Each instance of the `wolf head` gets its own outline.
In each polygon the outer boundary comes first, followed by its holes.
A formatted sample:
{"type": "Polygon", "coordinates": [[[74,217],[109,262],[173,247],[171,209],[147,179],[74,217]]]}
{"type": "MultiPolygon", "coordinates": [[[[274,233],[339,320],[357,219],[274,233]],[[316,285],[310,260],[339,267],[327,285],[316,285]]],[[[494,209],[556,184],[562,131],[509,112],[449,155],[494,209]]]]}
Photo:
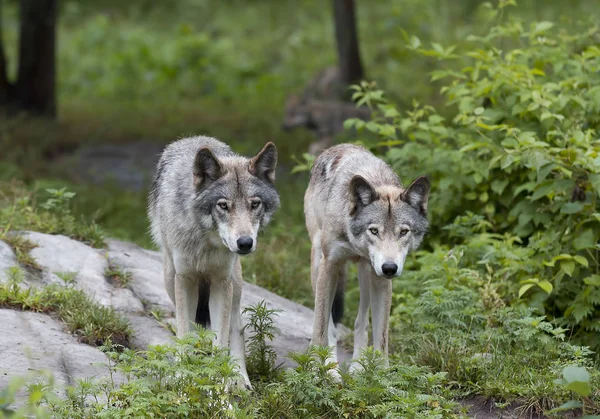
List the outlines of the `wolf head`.
{"type": "Polygon", "coordinates": [[[298,127],[314,128],[311,121],[310,113],[305,100],[299,96],[295,95],[292,95],[287,98],[285,106],[284,119],[282,126],[282,130],[288,131],[298,127]]]}
{"type": "Polygon", "coordinates": [[[350,226],[350,231],[353,236],[352,242],[369,257],[373,268],[378,276],[392,278],[401,274],[407,254],[419,246],[428,228],[428,222],[426,217],[428,197],[430,186],[428,179],[424,176],[419,177],[405,190],[395,186],[388,186],[375,188],[361,176],[357,175],[350,181],[350,194],[353,205],[350,226]]]}
{"type": "Polygon", "coordinates": [[[275,145],[269,141],[256,156],[251,159],[239,156],[227,156],[218,158],[209,148],[202,148],[197,152],[194,163],[194,183],[196,190],[194,201],[194,212],[197,216],[200,224],[206,229],[213,230],[217,232],[223,244],[232,252],[240,254],[249,254],[256,249],[258,231],[269,222],[280,203],[274,184],[277,159],[277,151],[275,145]]]}

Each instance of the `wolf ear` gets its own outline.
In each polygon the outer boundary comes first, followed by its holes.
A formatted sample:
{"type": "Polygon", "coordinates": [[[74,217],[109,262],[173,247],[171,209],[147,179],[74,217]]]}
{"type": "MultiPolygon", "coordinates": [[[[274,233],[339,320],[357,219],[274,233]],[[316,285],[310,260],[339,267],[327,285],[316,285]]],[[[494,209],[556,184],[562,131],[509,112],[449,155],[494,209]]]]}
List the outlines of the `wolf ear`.
{"type": "Polygon", "coordinates": [[[252,175],[271,183],[275,183],[275,171],[277,163],[278,155],[276,147],[272,142],[268,142],[256,156],[250,160],[249,171],[252,175]]]}
{"type": "Polygon", "coordinates": [[[354,213],[358,210],[370,204],[378,198],[377,194],[370,184],[360,175],[355,175],[352,179],[350,183],[350,188],[351,198],[354,204],[354,207],[352,213],[354,213]]]}
{"type": "Polygon", "coordinates": [[[207,184],[220,178],[224,174],[224,170],[221,164],[209,148],[203,147],[197,152],[194,163],[194,182],[197,188],[199,189],[207,184]]]}
{"type": "Polygon", "coordinates": [[[418,211],[423,215],[427,215],[427,206],[430,187],[430,182],[426,176],[420,176],[412,182],[408,188],[401,194],[400,198],[418,211]]]}

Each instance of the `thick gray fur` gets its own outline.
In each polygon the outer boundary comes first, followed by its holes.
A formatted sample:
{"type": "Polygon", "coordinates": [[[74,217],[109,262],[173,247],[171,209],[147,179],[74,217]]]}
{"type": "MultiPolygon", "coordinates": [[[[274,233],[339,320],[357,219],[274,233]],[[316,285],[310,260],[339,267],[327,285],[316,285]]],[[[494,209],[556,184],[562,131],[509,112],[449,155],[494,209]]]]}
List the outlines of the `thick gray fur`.
{"type": "Polygon", "coordinates": [[[158,163],[152,188],[149,197],[148,209],[153,239],[162,251],[166,289],[176,308],[177,335],[182,336],[192,329],[194,320],[210,327],[215,332],[217,345],[230,346],[232,355],[238,360],[244,384],[250,386],[245,365],[243,327],[241,323],[240,306],[242,279],[239,255],[255,251],[258,232],[269,222],[280,203],[274,184],[277,150],[270,142],[252,159],[234,153],[226,144],[213,138],[200,136],[179,140],[166,147],[158,163]],[[240,240],[246,240],[246,247],[242,247],[240,240]]]}
{"type": "MultiPolygon", "coordinates": [[[[421,176],[407,187],[403,186],[394,170],[363,147],[343,143],[325,150],[316,160],[311,172],[311,179],[305,195],[305,212],[307,228],[312,242],[311,257],[311,276],[315,298],[315,321],[313,333],[313,344],[336,346],[335,325],[331,313],[339,318],[340,314],[334,304],[342,299],[346,266],[349,261],[358,262],[360,293],[359,313],[355,323],[354,359],[358,358],[368,342],[369,308],[373,321],[373,346],[387,355],[388,345],[389,313],[391,306],[391,279],[401,274],[407,254],[418,248],[428,228],[427,205],[430,185],[426,177],[421,176]]],[[[351,368],[358,368],[359,364],[353,363],[351,368]]],[[[336,361],[334,348],[332,362],[336,361]]]]}

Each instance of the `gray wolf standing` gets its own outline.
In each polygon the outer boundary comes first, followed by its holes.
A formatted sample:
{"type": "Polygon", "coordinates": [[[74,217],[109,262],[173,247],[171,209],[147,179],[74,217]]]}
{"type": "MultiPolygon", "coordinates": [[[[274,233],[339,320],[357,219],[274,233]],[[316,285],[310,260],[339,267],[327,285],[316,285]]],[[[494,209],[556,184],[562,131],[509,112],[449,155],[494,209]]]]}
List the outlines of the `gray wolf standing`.
{"type": "Polygon", "coordinates": [[[249,254],[257,248],[257,232],[268,223],[279,205],[279,197],[274,186],[277,152],[273,143],[267,143],[257,155],[250,159],[236,154],[225,144],[213,138],[198,136],[177,141],[166,147],[157,165],[154,181],[149,197],[149,215],[153,239],[162,250],[165,287],[176,309],[177,336],[180,337],[192,329],[193,321],[215,332],[217,346],[230,346],[232,356],[237,359],[245,386],[251,387],[245,365],[244,337],[240,309],[242,286],[242,273],[239,255],[249,254]]]}
{"type": "MultiPolygon", "coordinates": [[[[428,228],[427,205],[430,186],[428,179],[422,175],[406,188],[402,186],[397,175],[389,166],[362,147],[348,144],[342,144],[325,150],[316,160],[311,172],[311,179],[305,195],[304,207],[307,227],[312,244],[311,255],[311,277],[315,300],[315,314],[312,344],[323,346],[327,344],[333,348],[333,362],[337,362],[335,325],[341,321],[344,286],[347,261],[358,261],[358,276],[360,292],[359,312],[355,322],[354,349],[353,360],[359,357],[362,351],[368,344],[369,307],[371,311],[373,326],[373,347],[387,355],[388,349],[389,318],[392,294],[392,278],[401,274],[407,254],[419,246],[428,228]]],[[[351,369],[355,369],[359,366],[353,361],[351,369]]]]}

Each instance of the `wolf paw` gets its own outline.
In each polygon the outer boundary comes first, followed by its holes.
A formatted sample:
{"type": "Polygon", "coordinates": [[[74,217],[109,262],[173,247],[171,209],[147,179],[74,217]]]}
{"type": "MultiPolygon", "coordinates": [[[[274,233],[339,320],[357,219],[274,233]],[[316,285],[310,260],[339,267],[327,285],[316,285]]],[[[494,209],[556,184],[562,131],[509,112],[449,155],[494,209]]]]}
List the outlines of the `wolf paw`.
{"type": "Polygon", "coordinates": [[[349,370],[350,373],[353,374],[363,371],[364,368],[363,367],[360,363],[355,360],[352,360],[349,370]]]}

